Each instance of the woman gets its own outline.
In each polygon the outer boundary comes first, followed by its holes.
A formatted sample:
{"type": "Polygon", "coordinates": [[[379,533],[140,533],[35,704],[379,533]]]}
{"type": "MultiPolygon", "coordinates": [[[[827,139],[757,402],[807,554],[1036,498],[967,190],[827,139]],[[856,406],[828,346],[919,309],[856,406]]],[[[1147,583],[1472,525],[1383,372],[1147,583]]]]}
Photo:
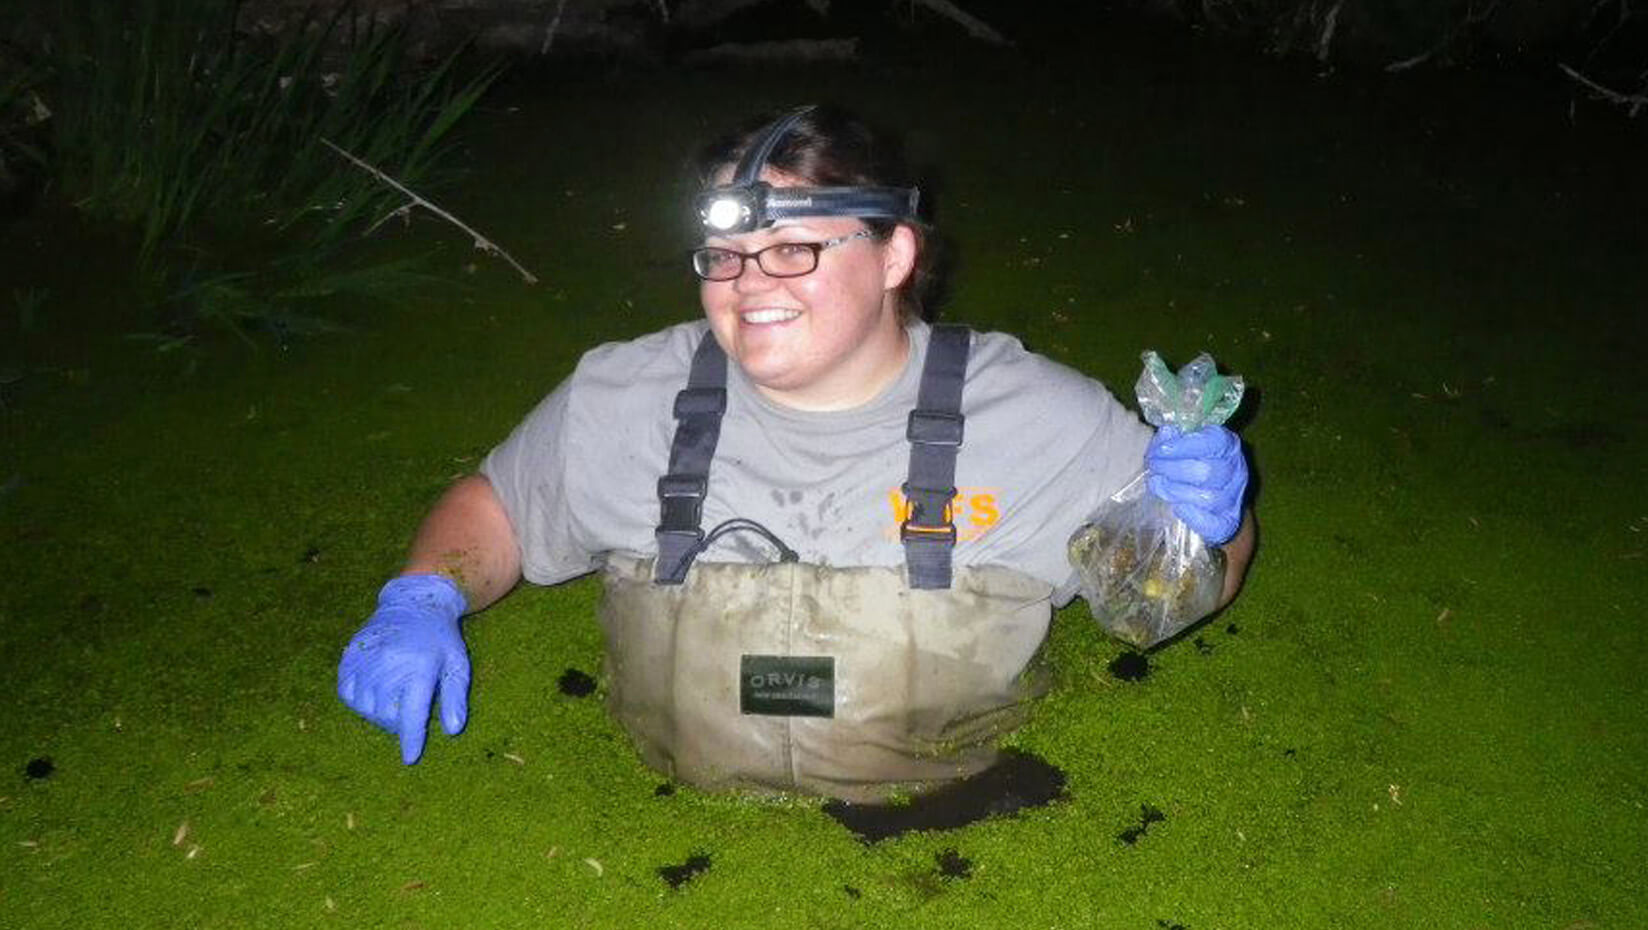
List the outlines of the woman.
{"type": "Polygon", "coordinates": [[[347,647],[338,675],[341,699],[400,738],[405,763],[418,760],[435,696],[449,735],[465,726],[469,669],[458,618],[498,600],[522,578],[543,585],[600,570],[610,706],[649,765],[700,787],[800,791],[868,801],[968,776],[993,762],[997,737],[1016,726],[1039,686],[1035,660],[1055,606],[1069,600],[1077,585],[1064,548],[1074,529],[1147,463],[1153,491],[1228,558],[1223,603],[1235,595],[1252,549],[1252,531],[1240,508],[1247,475],[1239,442],[1223,428],[1157,437],[1095,382],[1027,351],[1011,337],[922,324],[918,297],[926,262],[917,193],[885,141],[840,110],[806,107],[757,124],[708,151],[698,205],[706,238],[693,255],[705,319],[592,351],[472,477],[454,485],[424,522],[403,575],[384,587],[378,610],[347,647]]]}

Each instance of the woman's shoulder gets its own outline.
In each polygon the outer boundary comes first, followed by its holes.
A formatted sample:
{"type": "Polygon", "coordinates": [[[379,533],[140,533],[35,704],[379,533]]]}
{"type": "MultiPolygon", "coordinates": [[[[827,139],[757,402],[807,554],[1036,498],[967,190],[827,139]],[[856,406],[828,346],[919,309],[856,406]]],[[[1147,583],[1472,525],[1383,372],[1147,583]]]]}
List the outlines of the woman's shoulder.
{"type": "Polygon", "coordinates": [[[582,357],[573,376],[574,382],[582,385],[603,384],[618,386],[643,384],[651,380],[672,378],[683,382],[699,342],[705,337],[708,327],[702,319],[677,324],[633,339],[604,343],[589,350],[582,357]]]}
{"type": "Polygon", "coordinates": [[[967,393],[984,395],[978,398],[1034,404],[1089,404],[1101,397],[1111,396],[1107,387],[1100,381],[1072,367],[1030,350],[1017,336],[1002,332],[975,330],[970,355],[967,393]]]}
{"type": "Polygon", "coordinates": [[[605,343],[588,350],[562,386],[570,428],[589,442],[671,419],[674,394],[685,387],[694,351],[708,330],[701,320],[673,326],[632,339],[605,343]]]}

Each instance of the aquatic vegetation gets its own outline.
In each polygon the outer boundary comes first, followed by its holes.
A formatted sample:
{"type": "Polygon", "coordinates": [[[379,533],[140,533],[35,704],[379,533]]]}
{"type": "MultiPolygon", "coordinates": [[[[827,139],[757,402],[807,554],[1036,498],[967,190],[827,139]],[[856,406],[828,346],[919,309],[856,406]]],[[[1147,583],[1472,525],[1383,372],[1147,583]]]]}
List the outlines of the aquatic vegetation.
{"type": "Polygon", "coordinates": [[[0,45],[0,215],[11,211],[13,202],[30,196],[33,177],[43,174],[47,163],[43,125],[51,118],[51,110],[37,91],[45,73],[43,67],[19,57],[0,45]]]}
{"type": "Polygon", "coordinates": [[[1250,67],[1161,78],[1155,46],[1117,38],[1084,69],[1118,61],[1107,88],[959,67],[920,81],[820,69],[763,92],[762,74],[727,71],[520,83],[486,109],[475,159],[502,168],[471,179],[463,213],[554,271],[554,287],[530,292],[505,273],[477,280],[469,300],[364,310],[359,330],[274,363],[208,369],[181,385],[104,354],[51,350],[67,319],[114,317],[127,294],[109,279],[82,290],[45,272],[96,247],[50,229],[0,250],[4,287],[52,287],[0,451],[0,601],[2,814],[8,868],[0,927],[275,927],[975,927],[1637,927],[1648,923],[1634,864],[1648,840],[1643,814],[1645,597],[1644,419],[1617,392],[1642,343],[1640,234],[1639,141],[1499,120],[1520,104],[1502,95],[1433,101],[1420,133],[1405,106],[1345,105],[1326,80],[1295,87],[1250,67]],[[1125,388],[1145,344],[1187,357],[1205,347],[1264,386],[1262,413],[1245,428],[1263,475],[1260,554],[1242,596],[1219,619],[1145,654],[1123,651],[1077,602],[1058,615],[1046,651],[1052,687],[1009,747],[1045,762],[960,810],[983,817],[917,821],[913,797],[865,823],[908,831],[869,842],[818,800],[713,796],[642,765],[603,705],[597,583],[524,588],[465,624],[478,681],[470,728],[406,772],[387,737],[332,698],[338,654],[428,506],[594,345],[688,317],[696,301],[666,232],[672,203],[660,193],[686,145],[722,117],[732,86],[789,99],[831,95],[884,108],[943,148],[952,178],[947,225],[963,247],[953,317],[1011,332],[1125,388]],[[1257,110],[1232,101],[1253,86],[1276,89],[1257,110]],[[682,876],[698,855],[710,863],[673,891],[660,867],[682,876]],[[1437,171],[1462,193],[1438,204],[1437,171]],[[51,759],[50,778],[27,777],[33,759],[51,759]],[[1612,173],[1573,162],[1577,145],[1612,173]]]}
{"type": "MultiPolygon", "coordinates": [[[[86,0],[37,5],[46,38],[39,42],[50,75],[44,80],[54,103],[51,168],[61,196],[91,216],[133,226],[137,240],[137,271],[149,301],[188,321],[219,323],[234,328],[248,318],[279,320],[298,291],[334,288],[338,253],[346,238],[399,208],[398,194],[346,167],[321,141],[327,138],[410,182],[429,178],[455,124],[471,109],[497,73],[489,68],[464,78],[456,53],[428,67],[415,67],[406,53],[402,29],[374,26],[342,9],[323,18],[310,14],[270,35],[240,23],[237,0],[144,0],[112,7],[86,0]],[[220,255],[219,241],[230,241],[252,255],[220,255]],[[271,263],[275,273],[241,271],[271,263]]],[[[394,281],[397,268],[350,272],[354,286],[394,281]]]]}

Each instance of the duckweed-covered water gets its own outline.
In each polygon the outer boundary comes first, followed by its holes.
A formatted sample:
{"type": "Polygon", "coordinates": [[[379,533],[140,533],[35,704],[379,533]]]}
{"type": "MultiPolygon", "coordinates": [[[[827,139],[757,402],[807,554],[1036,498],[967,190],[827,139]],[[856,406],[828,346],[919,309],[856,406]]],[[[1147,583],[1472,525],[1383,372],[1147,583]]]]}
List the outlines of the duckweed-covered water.
{"type": "Polygon", "coordinates": [[[227,341],[190,366],[121,339],[140,325],[113,258],[122,240],[46,208],[0,231],[3,288],[45,293],[26,329],[6,329],[0,531],[0,925],[11,927],[978,927],[1636,927],[1648,920],[1639,854],[1648,842],[1642,603],[1648,593],[1645,421],[1633,387],[1643,347],[1643,128],[1587,107],[1569,124],[1562,99],[1537,82],[1477,77],[1434,86],[1305,74],[1118,42],[1079,66],[981,62],[978,66],[521,76],[487,101],[441,203],[497,239],[543,280],[533,288],[432,220],[386,231],[369,247],[387,255],[422,253],[457,284],[387,306],[332,308],[351,331],[250,354],[227,341]],[[907,128],[916,155],[943,168],[933,187],[955,268],[946,317],[1003,330],[1126,391],[1145,347],[1180,365],[1201,350],[1247,376],[1262,545],[1242,598],[1222,616],[1138,660],[1102,636],[1079,603],[1060,614],[1048,649],[1058,681],[1013,747],[1061,773],[1058,800],[942,832],[912,830],[869,844],[812,801],[746,801],[673,786],[640,765],[603,709],[593,583],[520,591],[466,627],[476,669],[469,730],[403,768],[392,743],[333,699],[334,662],[427,508],[596,342],[639,334],[697,312],[680,254],[685,152],[732,115],[825,97],[907,128]]]}

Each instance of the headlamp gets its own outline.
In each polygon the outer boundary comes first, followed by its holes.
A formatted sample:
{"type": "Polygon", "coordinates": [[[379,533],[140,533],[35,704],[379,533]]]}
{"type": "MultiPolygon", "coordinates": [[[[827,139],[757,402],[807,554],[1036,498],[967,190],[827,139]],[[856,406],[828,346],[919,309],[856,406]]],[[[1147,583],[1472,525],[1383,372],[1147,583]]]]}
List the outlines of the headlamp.
{"type": "Polygon", "coordinates": [[[713,192],[701,199],[699,210],[703,223],[707,229],[719,232],[727,232],[746,228],[756,214],[754,205],[756,191],[744,189],[722,192],[713,192]]]}
{"type": "Polygon", "coordinates": [[[918,219],[919,189],[855,186],[821,187],[774,187],[758,179],[772,152],[800,118],[815,108],[808,105],[787,114],[765,128],[737,164],[731,183],[700,192],[694,203],[706,235],[739,234],[770,226],[777,220],[800,217],[837,217],[878,218],[906,222],[918,219]]]}

